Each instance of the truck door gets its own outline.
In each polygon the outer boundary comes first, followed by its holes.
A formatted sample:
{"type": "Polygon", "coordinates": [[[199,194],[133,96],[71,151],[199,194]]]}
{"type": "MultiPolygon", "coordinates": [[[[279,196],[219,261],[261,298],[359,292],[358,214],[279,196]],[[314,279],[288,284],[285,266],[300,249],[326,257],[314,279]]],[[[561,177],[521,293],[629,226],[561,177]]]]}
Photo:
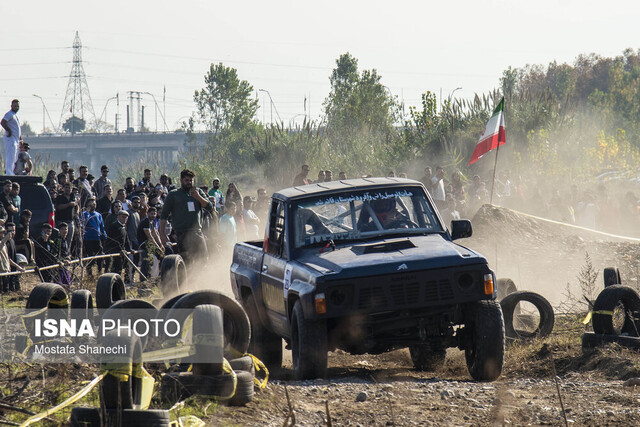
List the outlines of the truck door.
{"type": "Polygon", "coordinates": [[[261,278],[262,293],[268,316],[275,332],[288,331],[285,299],[284,292],[284,278],[288,258],[286,232],[286,203],[273,198],[271,205],[269,216],[269,224],[267,245],[263,259],[261,278]]]}

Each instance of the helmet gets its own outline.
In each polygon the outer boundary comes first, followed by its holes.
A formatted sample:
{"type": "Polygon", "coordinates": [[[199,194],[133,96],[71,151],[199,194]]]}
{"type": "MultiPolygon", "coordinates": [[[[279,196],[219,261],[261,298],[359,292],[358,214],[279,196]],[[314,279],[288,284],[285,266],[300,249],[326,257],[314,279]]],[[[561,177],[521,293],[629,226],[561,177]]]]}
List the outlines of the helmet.
{"type": "Polygon", "coordinates": [[[375,200],[371,202],[371,206],[376,214],[392,212],[395,208],[396,204],[395,198],[389,198],[387,199],[383,199],[375,200]]]}
{"type": "Polygon", "coordinates": [[[16,256],[17,264],[21,265],[19,266],[24,266],[28,265],[28,261],[25,255],[21,254],[22,253],[17,253],[16,256]]]}

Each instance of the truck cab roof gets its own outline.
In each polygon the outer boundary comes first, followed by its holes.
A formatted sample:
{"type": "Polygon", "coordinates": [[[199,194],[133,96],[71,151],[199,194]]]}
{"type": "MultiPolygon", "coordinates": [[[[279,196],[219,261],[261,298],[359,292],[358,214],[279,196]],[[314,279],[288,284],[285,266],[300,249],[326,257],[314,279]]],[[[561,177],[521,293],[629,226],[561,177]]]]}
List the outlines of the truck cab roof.
{"type": "Polygon", "coordinates": [[[405,186],[422,186],[421,182],[412,179],[389,177],[373,177],[371,178],[360,178],[311,184],[302,186],[292,187],[280,190],[274,193],[273,197],[283,200],[303,198],[310,196],[320,195],[324,193],[331,193],[342,190],[377,188],[405,186]]]}

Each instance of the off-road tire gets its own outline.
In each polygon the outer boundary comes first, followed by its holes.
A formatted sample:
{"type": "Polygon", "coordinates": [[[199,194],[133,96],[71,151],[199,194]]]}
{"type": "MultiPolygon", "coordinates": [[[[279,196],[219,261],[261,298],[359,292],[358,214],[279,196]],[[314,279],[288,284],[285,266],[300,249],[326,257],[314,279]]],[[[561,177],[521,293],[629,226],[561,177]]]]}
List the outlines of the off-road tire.
{"type": "Polygon", "coordinates": [[[472,308],[472,315],[465,327],[468,331],[470,339],[465,350],[465,357],[469,373],[475,381],[493,381],[499,377],[503,368],[505,342],[503,314],[499,304],[494,300],[484,300],[475,302],[472,308]]]}
{"type": "Polygon", "coordinates": [[[95,300],[98,311],[101,314],[117,301],[126,299],[126,292],[124,283],[122,277],[115,273],[105,273],[99,277],[96,286],[96,296],[95,300]]]}
{"type": "Polygon", "coordinates": [[[592,319],[593,331],[597,334],[615,335],[626,334],[630,336],[639,336],[636,322],[634,321],[635,317],[640,310],[640,297],[634,288],[622,285],[612,285],[602,290],[594,302],[592,319]],[[613,321],[613,316],[609,313],[614,311],[619,306],[624,307],[624,322],[621,328],[616,328],[613,321]]]}
{"type": "Polygon", "coordinates": [[[497,280],[497,300],[501,300],[508,295],[518,291],[514,281],[509,278],[501,278],[497,280]]]}
{"type": "Polygon", "coordinates": [[[184,289],[187,278],[187,272],[186,265],[182,257],[176,254],[174,254],[165,256],[162,260],[160,270],[160,286],[162,291],[165,296],[172,295],[179,293],[184,289]]]}
{"type": "Polygon", "coordinates": [[[168,410],[151,409],[145,410],[140,410],[126,409],[122,411],[122,427],[137,427],[141,426],[150,427],[170,427],[170,414],[168,410]]]}
{"type": "Polygon", "coordinates": [[[294,303],[291,324],[291,340],[293,367],[296,378],[302,380],[320,378],[325,378],[327,367],[328,350],[327,329],[326,322],[321,320],[311,320],[305,319],[300,301],[299,300],[294,303]]]}
{"type": "Polygon", "coordinates": [[[70,427],[101,427],[102,423],[100,411],[100,408],[90,407],[76,407],[72,409],[70,417],[70,427]]]}
{"type": "MultiPolygon", "coordinates": [[[[151,325],[151,320],[157,318],[157,311],[151,303],[140,299],[132,299],[130,300],[121,300],[117,301],[104,312],[102,316],[102,322],[106,319],[121,320],[131,320],[132,323],[139,319],[145,319],[151,325]],[[126,315],[122,315],[123,312],[120,310],[125,310],[126,315]]],[[[151,328],[149,333],[140,337],[143,351],[147,344],[149,337],[153,335],[151,331],[154,328],[151,328]]]]}
{"type": "Polygon", "coordinates": [[[30,293],[26,303],[27,313],[34,312],[47,307],[45,312],[32,317],[24,317],[24,323],[25,328],[31,336],[35,326],[35,319],[39,319],[44,320],[45,318],[62,319],[66,319],[68,316],[69,303],[66,291],[62,286],[52,283],[42,283],[35,286],[30,293]]]}
{"type": "MultiPolygon", "coordinates": [[[[517,291],[506,296],[499,302],[503,313],[505,329],[505,336],[509,338],[526,340],[538,337],[545,337],[551,334],[554,326],[555,318],[553,309],[550,303],[542,296],[536,293],[525,291],[517,291]],[[514,317],[519,315],[520,310],[515,311],[519,302],[528,302],[534,305],[539,313],[539,322],[536,326],[535,330],[531,332],[528,331],[516,330],[514,326],[514,317]]],[[[529,321],[528,317],[525,321],[529,321]]]]}
{"type": "Polygon", "coordinates": [[[265,366],[271,371],[281,370],[283,353],[282,346],[282,338],[264,327],[259,317],[257,309],[257,304],[254,295],[250,294],[243,304],[251,325],[251,340],[249,345],[248,352],[260,359],[265,366]]]}
{"type": "Polygon", "coordinates": [[[72,292],[70,301],[71,319],[75,319],[78,323],[85,319],[89,319],[92,325],[94,324],[94,306],[93,297],[90,291],[85,289],[81,289],[72,292]]]}
{"type": "MultiPolygon", "coordinates": [[[[129,374],[127,381],[122,381],[117,377],[108,373],[102,380],[100,394],[102,407],[108,410],[113,409],[136,409],[141,403],[142,379],[129,374]]],[[[108,369],[114,367],[121,369],[124,364],[137,365],[142,365],[142,347],[140,339],[134,333],[130,337],[125,334],[117,335],[118,330],[113,330],[108,332],[102,340],[102,345],[106,347],[114,347],[119,345],[126,346],[127,350],[127,355],[115,355],[111,358],[105,355],[101,365],[102,369],[108,369]]]]}
{"type": "Polygon", "coordinates": [[[617,285],[622,284],[621,280],[621,276],[618,268],[614,267],[608,267],[603,269],[603,275],[604,287],[606,288],[612,285],[617,285]]]}
{"type": "Polygon", "coordinates": [[[436,368],[444,364],[446,357],[446,349],[432,346],[428,344],[417,344],[409,346],[410,355],[415,369],[419,371],[432,371],[436,368]]]}
{"type": "Polygon", "coordinates": [[[209,290],[202,290],[188,293],[178,300],[166,315],[166,319],[176,319],[180,324],[184,324],[185,319],[184,317],[185,309],[194,309],[197,305],[210,304],[220,307],[223,311],[223,317],[225,345],[225,357],[228,359],[235,358],[244,355],[247,351],[250,340],[250,324],[246,313],[240,304],[227,296],[215,291],[209,290]]]}
{"type": "Polygon", "coordinates": [[[193,363],[192,368],[193,375],[218,375],[222,373],[223,369],[223,360],[224,356],[223,351],[224,340],[223,331],[223,313],[221,308],[217,306],[209,304],[197,306],[193,312],[193,323],[192,335],[195,341],[197,335],[204,334],[209,337],[208,343],[195,343],[195,361],[210,360],[218,362],[206,362],[193,363]],[[215,338],[216,342],[210,341],[215,338]]]}

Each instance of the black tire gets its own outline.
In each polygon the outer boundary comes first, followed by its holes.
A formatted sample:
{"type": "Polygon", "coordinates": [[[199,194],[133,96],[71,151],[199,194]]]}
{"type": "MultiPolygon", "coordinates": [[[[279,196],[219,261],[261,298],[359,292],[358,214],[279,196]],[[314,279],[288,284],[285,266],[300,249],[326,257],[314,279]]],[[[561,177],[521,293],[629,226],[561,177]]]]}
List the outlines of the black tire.
{"type": "Polygon", "coordinates": [[[225,345],[225,357],[229,359],[244,355],[247,351],[250,340],[250,324],[246,313],[240,304],[227,296],[215,291],[207,290],[188,293],[178,300],[167,314],[166,319],[172,318],[178,320],[179,324],[184,324],[185,318],[185,309],[194,309],[197,305],[210,304],[220,307],[223,311],[223,317],[225,345]]]}
{"type": "Polygon", "coordinates": [[[229,360],[229,364],[234,371],[245,371],[250,373],[255,376],[255,367],[254,362],[251,356],[245,356],[235,359],[229,360]]]}
{"type": "Polygon", "coordinates": [[[233,392],[233,380],[231,375],[226,374],[211,376],[202,376],[194,375],[189,372],[181,372],[162,375],[161,392],[161,397],[162,401],[172,404],[185,399],[193,395],[227,397],[233,392]]]}
{"type": "Polygon", "coordinates": [[[518,290],[513,280],[509,278],[502,278],[497,280],[497,300],[501,300],[508,295],[513,293],[518,290]]]}
{"type": "Polygon", "coordinates": [[[327,330],[326,321],[320,320],[311,320],[305,319],[300,301],[299,300],[294,303],[291,324],[291,341],[293,365],[294,373],[299,380],[322,378],[326,375],[327,365],[328,349],[327,330]]]}
{"type": "MultiPolygon", "coordinates": [[[[137,409],[141,402],[142,379],[129,374],[127,381],[122,381],[117,377],[108,373],[101,382],[101,399],[102,407],[108,410],[113,409],[137,409]]],[[[114,330],[108,332],[102,340],[102,346],[114,346],[123,345],[127,350],[127,354],[102,355],[102,369],[107,369],[111,368],[122,369],[124,365],[131,364],[134,372],[142,363],[142,347],[140,339],[136,335],[128,336],[124,335],[118,336],[118,331],[114,330]]]]}
{"type": "MultiPolygon", "coordinates": [[[[101,324],[105,319],[120,320],[122,321],[131,320],[132,323],[139,319],[145,319],[152,328],[154,326],[149,322],[157,317],[157,310],[152,304],[146,301],[138,299],[132,299],[130,300],[121,300],[117,301],[112,305],[103,313],[101,324]],[[120,310],[127,310],[124,312],[120,310]]],[[[152,336],[152,331],[140,337],[143,350],[144,350],[147,344],[149,337],[152,336]]]]}
{"type": "Polygon", "coordinates": [[[604,269],[603,274],[604,287],[606,288],[612,285],[617,285],[622,283],[620,273],[618,268],[614,267],[608,267],[604,269]]]}
{"type": "Polygon", "coordinates": [[[621,346],[636,350],[640,350],[640,338],[627,336],[616,335],[596,334],[591,332],[583,333],[582,340],[582,346],[583,352],[590,351],[598,347],[606,345],[611,343],[615,343],[621,346]]]}
{"type": "Polygon", "coordinates": [[[92,325],[94,324],[94,308],[93,297],[90,291],[84,289],[82,290],[77,290],[72,292],[70,305],[71,311],[71,319],[75,319],[78,323],[84,319],[89,319],[92,325]]]}
{"type": "Polygon", "coordinates": [[[626,334],[630,336],[639,336],[637,326],[634,320],[640,310],[640,297],[636,291],[630,287],[622,285],[611,285],[601,291],[594,303],[592,319],[593,331],[597,334],[615,335],[626,334]],[[614,318],[618,313],[618,309],[623,309],[624,322],[621,327],[614,325],[614,318]],[[615,312],[613,316],[610,313],[615,312]]]}
{"type": "Polygon", "coordinates": [[[163,294],[168,295],[173,295],[181,292],[185,285],[187,278],[187,270],[183,258],[179,255],[168,255],[163,258],[160,269],[161,269],[161,275],[160,284],[163,294]]]}
{"type": "MultiPolygon", "coordinates": [[[[545,337],[551,334],[553,329],[555,320],[553,308],[549,302],[542,296],[534,292],[522,291],[517,291],[506,296],[499,302],[503,313],[505,332],[506,337],[510,338],[527,340],[538,337],[545,337]],[[514,326],[514,316],[520,316],[518,309],[516,313],[516,308],[520,302],[528,302],[534,305],[539,313],[539,322],[535,327],[535,331],[530,331],[516,330],[514,326]]],[[[526,324],[535,323],[535,321],[531,322],[532,319],[528,318],[524,319],[526,324]]]]}
{"type": "Polygon", "coordinates": [[[47,307],[47,311],[36,316],[24,318],[24,324],[27,331],[31,336],[34,329],[35,319],[37,318],[42,320],[46,318],[66,319],[68,316],[69,303],[66,291],[62,286],[52,283],[42,283],[35,286],[32,290],[27,300],[26,305],[26,313],[37,311],[47,307]]]}
{"type": "Polygon", "coordinates": [[[175,296],[164,302],[159,309],[160,310],[167,310],[167,311],[172,308],[175,303],[187,293],[183,293],[175,296]]]}
{"type": "Polygon", "coordinates": [[[124,283],[121,276],[115,273],[105,273],[99,277],[96,286],[96,305],[100,314],[104,313],[104,311],[113,305],[114,302],[126,299],[126,292],[124,283]]]}
{"type": "Polygon", "coordinates": [[[221,308],[217,306],[209,304],[197,306],[193,312],[193,327],[192,334],[195,345],[195,353],[192,371],[194,375],[218,375],[222,373],[224,353],[223,348],[224,343],[223,328],[223,313],[221,308]],[[197,336],[204,336],[207,342],[199,342],[197,336]],[[201,362],[205,360],[210,362],[201,362]]]}
{"type": "Polygon", "coordinates": [[[238,371],[234,373],[236,373],[237,379],[237,383],[235,392],[232,398],[228,402],[230,406],[243,406],[252,401],[254,394],[254,377],[251,373],[244,371],[238,371]]]}
{"type": "Polygon", "coordinates": [[[70,427],[101,427],[102,423],[100,411],[100,408],[88,407],[76,407],[72,409],[70,417],[70,427]]]}
{"type": "Polygon", "coordinates": [[[472,308],[472,316],[465,328],[469,328],[470,339],[465,350],[465,357],[469,373],[475,381],[493,381],[499,377],[503,368],[505,336],[502,311],[497,301],[493,300],[484,300],[475,302],[472,308]]]}
{"type": "Polygon", "coordinates": [[[126,409],[122,411],[122,427],[137,427],[141,426],[150,427],[166,427],[170,426],[170,414],[168,410],[151,409],[145,410],[140,410],[126,409]]]}
{"type": "Polygon", "coordinates": [[[249,319],[251,328],[251,340],[248,351],[262,361],[263,364],[271,371],[281,370],[283,353],[282,346],[282,338],[265,328],[259,318],[257,308],[257,304],[254,295],[250,294],[243,304],[249,319]]]}
{"type": "Polygon", "coordinates": [[[415,369],[419,371],[432,371],[436,368],[444,364],[446,357],[446,348],[437,347],[427,344],[418,344],[409,346],[410,355],[415,369]]]}

